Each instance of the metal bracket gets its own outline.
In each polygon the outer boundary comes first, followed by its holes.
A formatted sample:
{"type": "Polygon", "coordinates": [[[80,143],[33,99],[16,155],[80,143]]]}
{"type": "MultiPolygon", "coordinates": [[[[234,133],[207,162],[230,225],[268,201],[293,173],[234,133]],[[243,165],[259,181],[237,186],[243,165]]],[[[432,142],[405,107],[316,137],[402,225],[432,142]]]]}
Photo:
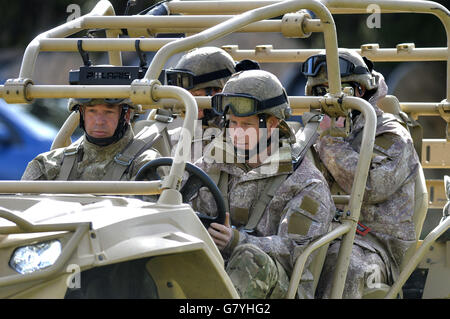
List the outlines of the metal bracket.
{"type": "Polygon", "coordinates": [[[139,79],[134,80],[131,84],[131,91],[130,98],[134,105],[135,104],[148,105],[152,103],[158,101],[153,98],[152,94],[153,88],[155,84],[160,85],[162,84],[157,80],[150,80],[143,78],[145,79],[139,79]]]}
{"type": "Polygon", "coordinates": [[[28,85],[33,85],[33,81],[30,79],[22,79],[9,79],[5,82],[4,86],[4,90],[3,99],[9,104],[27,104],[31,103],[33,99],[27,98],[27,89],[28,85]]]}
{"type": "Polygon", "coordinates": [[[281,27],[281,31],[283,35],[287,38],[308,38],[312,32],[306,33],[304,29],[304,23],[306,19],[311,19],[311,15],[305,10],[301,10],[297,12],[285,14],[282,19],[281,27]]]}
{"type": "Polygon", "coordinates": [[[319,101],[320,107],[321,105],[322,112],[332,117],[336,118],[341,116],[345,117],[348,115],[347,112],[346,108],[344,108],[342,104],[342,100],[345,95],[343,95],[340,97],[332,97],[331,95],[327,94],[324,98],[320,99],[319,101]]]}
{"type": "Polygon", "coordinates": [[[396,49],[397,49],[397,53],[411,53],[415,48],[415,44],[413,43],[403,43],[401,44],[397,44],[396,49]]]}

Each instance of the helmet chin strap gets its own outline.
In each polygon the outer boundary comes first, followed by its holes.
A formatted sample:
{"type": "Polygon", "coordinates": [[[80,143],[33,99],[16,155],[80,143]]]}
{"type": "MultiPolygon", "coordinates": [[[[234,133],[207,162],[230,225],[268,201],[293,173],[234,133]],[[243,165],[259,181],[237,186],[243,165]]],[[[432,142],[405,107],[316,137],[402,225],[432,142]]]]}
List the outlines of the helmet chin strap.
{"type": "Polygon", "coordinates": [[[122,108],[118,123],[116,129],[114,133],[111,137],[101,138],[96,138],[88,134],[85,129],[84,125],[84,121],[83,116],[81,111],[80,114],[80,122],[79,126],[82,128],[85,133],[86,139],[91,143],[100,146],[107,146],[114,143],[118,141],[123,137],[127,130],[129,126],[125,120],[125,116],[129,108],[129,105],[122,105],[121,108],[122,108]]]}

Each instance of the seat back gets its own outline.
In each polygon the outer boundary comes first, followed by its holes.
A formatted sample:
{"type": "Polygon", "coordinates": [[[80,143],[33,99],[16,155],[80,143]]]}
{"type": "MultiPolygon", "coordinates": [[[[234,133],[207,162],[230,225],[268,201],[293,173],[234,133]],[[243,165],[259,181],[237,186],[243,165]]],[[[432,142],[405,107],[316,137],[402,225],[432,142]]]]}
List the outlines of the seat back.
{"type": "MultiPolygon", "coordinates": [[[[418,242],[426,216],[428,208],[428,195],[424,173],[421,165],[419,164],[418,170],[415,181],[414,207],[414,211],[413,220],[415,225],[416,237],[416,242],[418,242]]],[[[407,251],[404,256],[402,262],[400,270],[402,270],[414,253],[418,245],[412,245],[407,251]]]]}
{"type": "Polygon", "coordinates": [[[398,100],[395,96],[390,95],[386,95],[385,97],[377,101],[377,106],[382,110],[387,113],[390,113],[398,117],[401,111],[400,104],[398,100]]]}

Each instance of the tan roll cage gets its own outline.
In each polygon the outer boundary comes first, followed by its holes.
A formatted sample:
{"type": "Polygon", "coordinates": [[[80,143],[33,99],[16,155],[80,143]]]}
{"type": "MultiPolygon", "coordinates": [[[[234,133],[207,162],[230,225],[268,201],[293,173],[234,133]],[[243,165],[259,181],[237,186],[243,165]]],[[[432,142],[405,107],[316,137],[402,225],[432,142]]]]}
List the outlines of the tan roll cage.
{"type": "MultiPolygon", "coordinates": [[[[290,97],[291,105],[299,114],[312,108],[321,108],[325,104],[337,112],[352,108],[361,111],[366,119],[357,170],[349,200],[349,214],[343,218],[343,226],[312,243],[298,259],[291,283],[288,297],[294,297],[306,259],[311,253],[339,236],[343,238],[335,273],[332,298],[342,297],[352,247],[365,188],[375,135],[376,117],[372,107],[362,99],[346,96],[341,92],[336,29],[332,14],[353,13],[366,13],[367,6],[375,2],[381,7],[382,12],[420,12],[437,16],[444,26],[447,37],[447,48],[435,48],[430,51],[402,44],[395,49],[381,49],[368,45],[361,47],[359,52],[376,61],[396,61],[400,60],[421,61],[447,60],[447,84],[446,99],[438,103],[401,103],[402,109],[416,115],[439,115],[450,122],[450,89],[448,82],[450,71],[448,48],[450,40],[450,12],[444,7],[434,2],[412,1],[374,0],[350,1],[318,0],[209,2],[177,1],[167,3],[171,12],[189,14],[184,18],[164,17],[116,17],[109,0],[101,0],[90,13],[44,33],[35,38],[26,49],[18,78],[10,80],[0,87],[0,97],[9,103],[28,103],[36,98],[94,98],[107,96],[113,98],[130,98],[135,104],[141,104],[146,108],[160,107],[166,99],[175,99],[185,107],[186,115],[183,127],[182,142],[178,144],[174,161],[169,175],[161,182],[116,182],[112,185],[96,182],[84,182],[82,192],[74,191],[81,188],[79,182],[66,182],[61,192],[101,194],[152,194],[178,189],[189,153],[191,139],[197,114],[197,104],[208,106],[209,99],[192,97],[186,90],[161,84],[157,79],[169,57],[186,50],[203,45],[233,32],[282,32],[284,22],[265,20],[302,9],[307,9],[316,13],[317,19],[304,18],[301,34],[312,32],[323,32],[327,59],[330,94],[325,97],[290,97]],[[135,51],[134,39],[117,39],[118,29],[127,27],[144,28],[151,24],[155,32],[170,31],[202,31],[183,39],[140,39],[140,50],[158,50],[144,78],[123,86],[35,85],[32,80],[37,56],[41,51],[77,51],[77,39],[64,39],[86,28],[107,28],[107,39],[83,39],[83,49],[87,51],[108,51],[110,63],[114,65],[122,65],[121,51],[135,51]],[[204,13],[217,15],[214,19],[195,16],[204,13]],[[186,24],[194,25],[192,30],[186,28],[186,24]],[[228,17],[223,14],[243,13],[228,17]],[[126,190],[121,193],[118,188],[126,190]]],[[[225,48],[235,57],[254,59],[258,61],[284,61],[301,62],[316,51],[310,50],[274,50],[267,46],[249,50],[240,50],[236,47],[225,48]]],[[[58,185],[53,182],[19,182],[13,188],[10,182],[0,181],[0,193],[42,193],[44,189],[56,192],[58,185]]],[[[57,147],[67,143],[67,137],[77,120],[76,116],[71,116],[57,142],[51,147],[57,147]]],[[[393,286],[389,297],[395,297],[401,287],[393,286]]],[[[418,261],[413,259],[409,268],[414,267],[418,261]]],[[[161,196],[159,202],[163,204],[166,197],[161,196]]]]}

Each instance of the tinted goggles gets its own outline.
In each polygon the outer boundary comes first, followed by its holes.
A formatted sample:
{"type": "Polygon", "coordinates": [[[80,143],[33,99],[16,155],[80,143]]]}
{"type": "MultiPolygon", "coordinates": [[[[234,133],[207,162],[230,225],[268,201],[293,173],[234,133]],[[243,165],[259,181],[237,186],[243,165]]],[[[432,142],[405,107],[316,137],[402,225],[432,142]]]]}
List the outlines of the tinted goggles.
{"type": "MultiPolygon", "coordinates": [[[[326,71],[326,55],[316,55],[310,57],[302,64],[301,68],[301,72],[306,76],[316,76],[320,70],[323,65],[326,71]]],[[[356,65],[353,62],[349,61],[342,57],[339,57],[339,66],[341,78],[347,76],[354,74],[365,74],[370,73],[367,67],[356,65]]]]}
{"type": "Polygon", "coordinates": [[[218,93],[213,96],[211,101],[212,107],[218,114],[222,115],[228,111],[228,109],[231,109],[234,115],[240,117],[244,117],[254,115],[260,113],[265,110],[279,105],[288,102],[287,97],[285,93],[276,97],[262,101],[250,95],[245,94],[231,93],[218,93]]]}
{"type": "Polygon", "coordinates": [[[195,85],[227,77],[232,75],[232,71],[225,69],[203,74],[198,76],[194,73],[190,71],[181,69],[166,69],[166,75],[167,85],[169,85],[181,87],[187,90],[193,89],[195,85]]]}

